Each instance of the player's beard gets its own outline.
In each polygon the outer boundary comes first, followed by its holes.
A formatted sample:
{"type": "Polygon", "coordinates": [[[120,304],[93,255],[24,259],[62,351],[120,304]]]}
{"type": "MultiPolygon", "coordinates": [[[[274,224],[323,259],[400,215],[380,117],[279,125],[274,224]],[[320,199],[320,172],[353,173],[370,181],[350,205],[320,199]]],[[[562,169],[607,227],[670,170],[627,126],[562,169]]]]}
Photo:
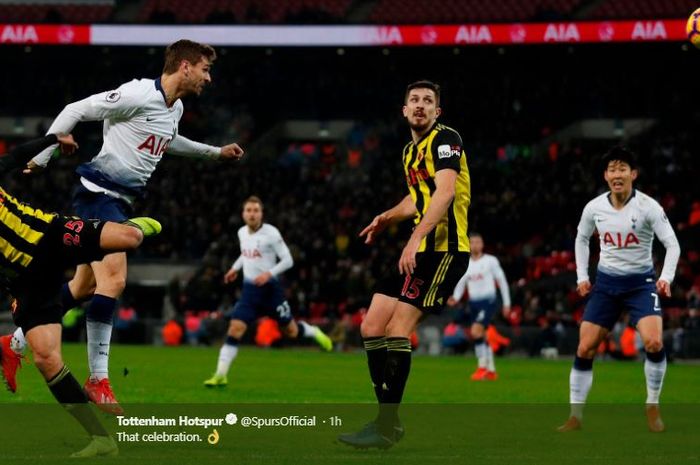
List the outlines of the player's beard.
{"type": "Polygon", "coordinates": [[[262,225],[262,220],[258,221],[253,221],[251,220],[250,222],[246,221],[246,223],[249,228],[257,231],[262,225]]]}
{"type": "Polygon", "coordinates": [[[435,121],[426,120],[426,122],[422,124],[414,123],[412,123],[409,119],[409,127],[414,131],[418,133],[422,133],[424,132],[431,127],[434,122],[435,121]]]}

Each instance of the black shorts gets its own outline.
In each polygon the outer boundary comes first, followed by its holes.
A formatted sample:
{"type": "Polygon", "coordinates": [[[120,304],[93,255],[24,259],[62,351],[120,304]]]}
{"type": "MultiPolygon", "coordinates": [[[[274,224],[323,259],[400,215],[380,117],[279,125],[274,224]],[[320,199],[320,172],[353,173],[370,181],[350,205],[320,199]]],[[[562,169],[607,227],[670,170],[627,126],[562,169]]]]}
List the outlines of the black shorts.
{"type": "Polygon", "coordinates": [[[60,302],[60,291],[65,279],[65,270],[81,264],[100,260],[105,256],[99,245],[101,231],[105,222],[93,220],[83,220],[79,218],[60,216],[53,220],[39,244],[33,259],[27,269],[11,282],[10,291],[15,299],[12,308],[13,318],[16,325],[22,328],[25,333],[35,326],[61,322],[63,311],[60,302]]]}
{"type": "Polygon", "coordinates": [[[447,300],[452,293],[457,283],[466,272],[469,264],[469,253],[465,252],[452,253],[448,252],[421,252],[416,255],[416,266],[412,275],[400,275],[397,270],[395,274],[380,281],[375,288],[375,292],[396,298],[400,301],[407,303],[426,313],[438,313],[446,304],[447,300]]]}

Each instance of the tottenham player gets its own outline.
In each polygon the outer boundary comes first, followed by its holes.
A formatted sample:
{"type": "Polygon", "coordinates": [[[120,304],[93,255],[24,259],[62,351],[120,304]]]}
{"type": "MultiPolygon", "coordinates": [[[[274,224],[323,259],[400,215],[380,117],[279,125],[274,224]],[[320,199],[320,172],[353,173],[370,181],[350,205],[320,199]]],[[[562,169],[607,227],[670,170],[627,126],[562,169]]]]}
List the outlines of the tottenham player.
{"type": "MultiPolygon", "coordinates": [[[[211,46],[180,39],[166,48],[163,72],[160,78],[133,80],[114,90],[93,95],[83,100],[67,105],[50,127],[49,133],[69,133],[80,121],[103,121],[103,145],[99,153],[89,162],[79,166],[80,183],[74,194],[74,209],[77,216],[120,222],[131,216],[132,203],[144,190],[147,182],[165,153],[211,160],[238,160],[244,152],[237,144],[216,147],[192,141],[178,134],[178,124],[183,113],[182,97],[194,94],[198,96],[211,81],[210,69],[217,54],[211,46]]],[[[107,255],[102,261],[79,266],[74,277],[62,290],[62,302],[65,311],[92,297],[87,313],[88,358],[90,375],[85,384],[85,389],[91,400],[107,411],[118,414],[121,410],[115,398],[108,379],[108,360],[113,316],[117,299],[125,288],[126,274],[126,255],[121,253],[107,255]]],[[[49,147],[31,161],[26,172],[48,164],[53,148],[49,147]]],[[[12,338],[13,347],[19,352],[26,345],[19,329],[12,338]]]]}
{"type": "Polygon", "coordinates": [[[332,350],[332,342],[319,328],[303,321],[295,322],[292,317],[290,308],[279,280],[279,275],[293,266],[292,256],[278,229],[271,225],[263,222],[263,205],[261,199],[252,195],[243,204],[242,218],[246,224],[238,230],[241,254],[224,277],[226,284],[235,281],[240,270],[243,269],[243,284],[242,295],[229,316],[230,320],[227,337],[220,351],[215,375],[203,382],[206,387],[227,386],[227,375],[231,364],[238,354],[238,346],[249,325],[261,316],[268,315],[276,319],[288,337],[293,338],[304,337],[314,339],[325,351],[332,350]]]}
{"type": "Polygon", "coordinates": [[[620,316],[622,311],[628,311],[631,323],[635,325],[643,341],[646,353],[644,369],[647,389],[646,408],[648,426],[651,432],[663,432],[664,426],[659,413],[658,403],[666,368],[666,357],[662,340],[662,321],[659,294],[670,297],[670,287],[680,254],[680,247],[675,234],[661,206],[652,198],[632,188],[638,173],[634,154],[624,147],[613,147],[603,158],[604,178],[610,190],[592,200],[585,206],[578,228],[575,248],[578,291],[581,296],[590,295],[580,329],[580,340],[570,377],[571,416],[558,430],[564,432],[580,429],[583,407],[592,384],[592,365],[596,350],[620,316]],[[588,274],[589,240],[594,230],[598,233],[600,244],[600,257],[595,285],[591,285],[588,274]],[[652,245],[655,234],[663,244],[666,252],[661,276],[656,281],[652,259],[652,245]]]}
{"type": "Polygon", "coordinates": [[[488,327],[497,309],[496,282],[501,294],[503,314],[507,316],[510,312],[511,305],[509,288],[504,271],[501,267],[498,259],[494,256],[483,252],[484,246],[483,237],[477,233],[469,234],[471,253],[468,270],[456,285],[452,295],[447,302],[449,306],[454,306],[461,300],[466,287],[468,288],[469,300],[469,307],[472,318],[471,333],[479,366],[470,378],[475,381],[488,380],[492,381],[497,379],[492,349],[485,338],[485,331],[488,327]]]}

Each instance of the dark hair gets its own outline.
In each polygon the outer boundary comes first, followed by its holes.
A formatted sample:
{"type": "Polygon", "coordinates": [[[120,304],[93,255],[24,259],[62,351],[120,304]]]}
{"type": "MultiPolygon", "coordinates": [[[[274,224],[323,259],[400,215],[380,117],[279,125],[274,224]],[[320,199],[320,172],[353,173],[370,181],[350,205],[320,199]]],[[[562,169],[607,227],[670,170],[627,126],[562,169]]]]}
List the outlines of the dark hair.
{"type": "Polygon", "coordinates": [[[432,90],[435,94],[436,98],[436,106],[439,106],[440,100],[440,85],[428,80],[419,80],[408,85],[406,89],[404,101],[407,101],[410,91],[414,89],[428,89],[432,90]]]}
{"type": "Polygon", "coordinates": [[[168,46],[165,51],[165,56],[163,74],[174,74],[178,69],[182,60],[185,60],[195,66],[202,58],[206,58],[211,64],[216,58],[216,52],[210,45],[202,44],[192,41],[183,39],[173,43],[168,46]]]}
{"type": "Polygon", "coordinates": [[[473,231],[475,232],[470,232],[468,235],[469,239],[476,238],[482,238],[483,240],[483,235],[482,237],[481,233],[477,232],[473,231]]]}
{"type": "Polygon", "coordinates": [[[253,195],[247,198],[243,203],[244,208],[246,204],[251,203],[256,203],[260,205],[261,209],[265,208],[264,207],[262,200],[257,196],[253,195]]]}
{"type": "Polygon", "coordinates": [[[610,162],[617,161],[625,163],[629,165],[632,170],[637,169],[637,157],[631,150],[626,147],[621,145],[617,145],[609,149],[601,158],[601,167],[604,172],[607,168],[610,162]]]}

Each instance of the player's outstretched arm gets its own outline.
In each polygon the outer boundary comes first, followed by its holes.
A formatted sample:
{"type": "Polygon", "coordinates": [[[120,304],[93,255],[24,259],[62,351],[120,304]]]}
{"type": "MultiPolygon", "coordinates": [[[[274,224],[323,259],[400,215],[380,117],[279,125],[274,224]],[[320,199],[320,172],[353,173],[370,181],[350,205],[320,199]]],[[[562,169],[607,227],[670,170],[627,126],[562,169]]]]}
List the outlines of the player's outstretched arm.
{"type": "MultiPolygon", "coordinates": [[[[138,113],[143,103],[142,95],[137,91],[135,91],[132,83],[127,83],[117,89],[92,95],[84,99],[67,105],[55,119],[46,134],[69,134],[79,122],[90,121],[98,121],[115,118],[124,119],[130,118],[138,113]]],[[[43,150],[28,163],[26,173],[35,171],[48,165],[56,145],[52,145],[43,150]]]]}
{"type": "Polygon", "coordinates": [[[408,194],[396,205],[390,209],[376,216],[371,223],[367,226],[359,233],[359,237],[366,237],[365,243],[370,244],[374,242],[375,237],[389,226],[400,222],[410,218],[414,217],[417,211],[414,202],[408,194]]]}
{"type": "Polygon", "coordinates": [[[167,148],[166,152],[173,155],[195,158],[214,160],[239,160],[244,154],[243,149],[236,143],[226,145],[222,147],[218,147],[194,141],[180,135],[176,135],[167,148]]]}

